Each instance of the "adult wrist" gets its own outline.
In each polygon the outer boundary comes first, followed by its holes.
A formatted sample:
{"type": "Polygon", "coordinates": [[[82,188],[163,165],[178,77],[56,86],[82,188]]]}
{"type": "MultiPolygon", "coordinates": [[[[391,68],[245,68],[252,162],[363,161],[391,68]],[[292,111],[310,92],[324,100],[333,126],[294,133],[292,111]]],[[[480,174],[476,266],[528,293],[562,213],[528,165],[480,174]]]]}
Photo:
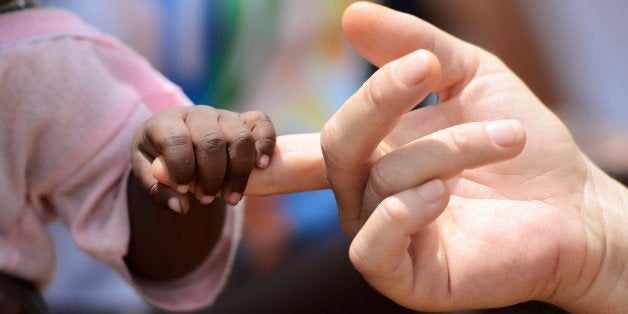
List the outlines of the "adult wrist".
{"type": "Polygon", "coordinates": [[[584,189],[582,215],[586,236],[586,247],[583,266],[572,283],[566,282],[550,302],[555,304],[571,312],[578,313],[584,312],[617,313],[628,308],[628,270],[628,246],[628,228],[623,227],[628,221],[628,189],[595,166],[591,163],[588,179],[584,189]]]}

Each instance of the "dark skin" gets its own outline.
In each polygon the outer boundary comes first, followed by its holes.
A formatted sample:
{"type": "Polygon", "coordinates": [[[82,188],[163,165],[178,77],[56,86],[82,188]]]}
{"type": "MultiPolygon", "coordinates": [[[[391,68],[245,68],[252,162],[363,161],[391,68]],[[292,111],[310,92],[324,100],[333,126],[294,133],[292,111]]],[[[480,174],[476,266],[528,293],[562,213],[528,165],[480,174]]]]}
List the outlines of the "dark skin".
{"type": "Polygon", "coordinates": [[[167,281],[179,278],[196,268],[211,251],[215,245],[222,230],[225,214],[225,205],[221,202],[214,202],[208,205],[200,204],[195,198],[190,197],[190,211],[186,214],[180,214],[157,205],[152,201],[139,180],[133,174],[129,178],[128,192],[129,216],[131,233],[127,256],[123,259],[136,279],[155,281],[167,281]]]}
{"type": "Polygon", "coordinates": [[[13,314],[35,314],[50,313],[44,301],[39,294],[36,287],[31,283],[20,278],[4,274],[0,272],[0,310],[2,313],[13,314]]]}
{"type": "MultiPolygon", "coordinates": [[[[223,202],[214,202],[214,197],[222,197],[225,203],[235,205],[240,201],[253,167],[265,168],[274,152],[276,135],[271,121],[265,114],[258,112],[236,113],[204,106],[172,108],[156,114],[145,122],[139,129],[132,144],[133,173],[129,176],[127,193],[129,210],[130,240],[125,262],[136,279],[154,282],[163,282],[177,279],[191,272],[210,254],[221,234],[225,217],[225,207],[223,202]],[[176,183],[174,189],[157,183],[150,170],[153,159],[162,154],[170,170],[170,181],[176,183]]],[[[19,278],[9,279],[0,272],[0,310],[9,313],[31,313],[27,310],[35,303],[43,303],[35,286],[27,282],[22,285],[19,278]]],[[[6,13],[39,6],[38,1],[17,2],[8,0],[0,0],[0,13],[6,13]]]]}
{"type": "MultiPolygon", "coordinates": [[[[130,239],[127,253],[124,260],[132,274],[138,280],[155,283],[171,281],[189,274],[211,253],[222,232],[226,212],[224,201],[207,200],[207,196],[223,195],[229,204],[234,205],[238,203],[246,187],[249,176],[254,167],[265,168],[274,153],[276,137],[274,127],[268,116],[260,112],[236,113],[204,106],[175,107],[156,114],[143,123],[138,130],[132,144],[133,172],[129,175],[127,192],[130,229],[130,239]],[[151,171],[151,164],[157,156],[162,156],[169,169],[170,182],[174,182],[174,188],[158,183],[151,171]],[[177,192],[176,187],[189,186],[184,193],[177,192]],[[173,198],[180,207],[171,208],[173,198]],[[234,193],[237,199],[228,199],[234,193]]],[[[34,285],[24,282],[23,287],[18,284],[20,279],[9,280],[0,275],[0,303],[3,309],[15,313],[31,313],[25,310],[42,302],[34,285]]]]}
{"type": "Polygon", "coordinates": [[[224,202],[214,201],[215,197],[222,197],[225,203],[236,205],[242,197],[250,174],[254,167],[265,168],[275,149],[276,134],[270,118],[260,112],[236,113],[204,106],[175,107],[156,114],[141,126],[135,136],[132,147],[133,173],[129,178],[128,197],[131,237],[125,262],[137,279],[153,281],[167,281],[179,278],[194,270],[212,251],[221,233],[225,215],[224,202]],[[168,169],[173,188],[157,182],[151,171],[151,163],[162,154],[168,169]]]}

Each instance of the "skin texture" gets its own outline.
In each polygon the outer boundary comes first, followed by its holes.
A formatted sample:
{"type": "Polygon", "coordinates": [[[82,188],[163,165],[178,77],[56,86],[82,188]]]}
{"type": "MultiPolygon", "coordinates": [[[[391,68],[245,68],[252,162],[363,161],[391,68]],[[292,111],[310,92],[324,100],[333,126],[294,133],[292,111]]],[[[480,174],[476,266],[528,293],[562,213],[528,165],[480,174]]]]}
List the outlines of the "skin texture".
{"type": "MultiPolygon", "coordinates": [[[[301,134],[285,135],[277,137],[275,151],[266,168],[254,168],[251,173],[244,194],[256,196],[290,193],[302,191],[325,189],[329,187],[324,174],[322,153],[320,149],[320,134],[315,132],[310,134],[301,134]]],[[[151,173],[163,185],[172,186],[168,169],[163,156],[159,156],[151,163],[151,173]]]]}
{"type": "MultiPolygon", "coordinates": [[[[581,151],[562,122],[538,100],[523,82],[492,54],[451,36],[415,17],[390,10],[375,4],[359,2],[350,6],[343,17],[345,35],[363,56],[380,68],[343,106],[325,126],[320,136],[327,178],[338,202],[340,222],[346,233],[354,238],[349,253],[352,263],[376,289],[396,302],[412,309],[435,311],[506,306],[528,300],[547,301],[574,312],[620,312],[628,306],[626,262],[628,258],[628,229],[621,227],[627,216],[628,190],[593,164],[581,151]],[[439,105],[409,111],[430,92],[439,93],[439,105]]],[[[257,179],[274,182],[272,173],[290,173],[268,168],[251,175],[251,187],[257,179]]],[[[286,186],[281,184],[264,189],[264,193],[279,192],[286,186]]],[[[153,172],[158,178],[166,168],[153,164],[153,172]]],[[[307,141],[296,150],[308,156],[307,141]]],[[[286,154],[285,165],[299,167],[286,154]]],[[[291,182],[292,177],[286,175],[281,181],[291,182]]]]}
{"type": "Polygon", "coordinates": [[[236,113],[204,106],[175,107],[156,114],[147,120],[139,129],[134,139],[132,148],[133,172],[129,179],[128,190],[129,215],[131,234],[129,246],[125,261],[136,277],[155,281],[166,281],[178,278],[192,271],[211,251],[216,243],[223,226],[225,214],[224,204],[212,201],[217,193],[221,193],[228,204],[236,204],[240,201],[250,173],[255,166],[266,167],[275,149],[275,131],[270,119],[261,112],[236,113]],[[174,189],[159,183],[151,173],[151,164],[155,157],[164,155],[164,161],[172,170],[169,175],[170,180],[176,184],[174,189]],[[186,194],[193,183],[196,194],[186,194]]]}
{"type": "Polygon", "coordinates": [[[187,274],[196,268],[208,255],[214,247],[222,230],[225,214],[225,206],[220,202],[214,202],[208,205],[200,204],[193,196],[189,197],[189,211],[185,214],[180,214],[157,205],[152,200],[136,177],[130,176],[128,186],[129,219],[131,227],[131,232],[127,255],[124,260],[134,276],[140,280],[165,281],[177,279],[187,274]]]}
{"type": "Polygon", "coordinates": [[[621,226],[626,219],[627,190],[596,167],[580,150],[561,121],[544,106],[518,77],[494,55],[449,35],[417,18],[370,3],[356,3],[348,8],[343,18],[343,28],[348,39],[364,57],[380,68],[324,127],[321,140],[328,179],[337,199],[341,224],[348,235],[355,236],[349,253],[353,264],[375,288],[398,303],[414,309],[435,311],[506,306],[528,300],[547,301],[571,311],[596,312],[618,312],[628,306],[626,262],[628,231],[621,226]],[[440,95],[438,105],[407,112],[432,90],[440,95]]]}
{"type": "Polygon", "coordinates": [[[239,114],[202,106],[173,108],[157,114],[144,123],[135,137],[133,148],[133,174],[129,179],[129,214],[131,226],[131,240],[125,261],[136,276],[145,279],[166,281],[178,278],[190,272],[211,252],[221,232],[225,213],[224,204],[213,198],[203,205],[203,197],[210,195],[223,196],[234,192],[239,194],[236,200],[225,199],[227,203],[236,204],[243,195],[268,195],[329,188],[324,176],[319,134],[304,134],[275,137],[275,131],[271,121],[265,114],[257,112],[239,114]],[[180,202],[181,207],[172,208],[169,203],[173,198],[180,202]]]}
{"type": "Polygon", "coordinates": [[[134,173],[150,194],[157,205],[167,205],[177,212],[186,212],[188,207],[185,195],[193,184],[196,197],[201,204],[210,204],[219,193],[226,203],[233,205],[238,203],[247,184],[249,175],[256,164],[260,168],[266,167],[275,149],[275,130],[269,117],[262,112],[250,112],[239,114],[206,106],[175,107],[156,114],[144,123],[134,138],[133,151],[133,159],[134,173]],[[159,185],[150,170],[152,161],[160,155],[164,155],[164,160],[169,170],[169,181],[175,185],[173,190],[159,185]],[[173,204],[173,197],[180,202],[173,204]]]}

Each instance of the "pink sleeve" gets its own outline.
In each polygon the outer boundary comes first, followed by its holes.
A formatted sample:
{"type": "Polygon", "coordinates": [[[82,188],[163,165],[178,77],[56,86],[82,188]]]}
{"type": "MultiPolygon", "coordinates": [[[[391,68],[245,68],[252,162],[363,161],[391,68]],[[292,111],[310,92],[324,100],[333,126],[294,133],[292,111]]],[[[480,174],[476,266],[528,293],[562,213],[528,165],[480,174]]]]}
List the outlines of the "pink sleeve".
{"type": "Polygon", "coordinates": [[[11,259],[6,261],[0,256],[1,270],[23,275],[44,287],[50,279],[50,241],[44,236],[45,228],[40,227],[50,218],[58,215],[68,227],[77,245],[86,252],[116,269],[148,302],[168,310],[189,310],[210,304],[221,290],[230,269],[238,242],[242,217],[240,208],[229,208],[221,237],[216,247],[198,269],[181,279],[171,282],[158,284],[134,281],[123,261],[130,235],[127,210],[126,184],[130,169],[130,150],[132,137],[141,123],[153,113],[171,106],[191,104],[178,88],[152,69],[147,62],[109,38],[97,40],[64,36],[53,39],[13,46],[0,52],[0,74],[4,101],[14,107],[3,109],[2,117],[9,121],[7,134],[0,136],[0,140],[8,141],[9,155],[0,160],[0,166],[10,168],[13,175],[0,184],[14,185],[5,194],[19,193],[26,196],[27,204],[16,202],[14,217],[24,216],[41,221],[41,226],[23,225],[3,226],[3,230],[11,230],[15,234],[29,234],[39,245],[29,245],[27,241],[0,233],[0,252],[11,252],[11,259]],[[42,256],[40,261],[29,258],[38,255],[42,256]],[[35,271],[38,267],[46,270],[39,273],[35,271]],[[28,259],[29,263],[18,263],[28,259]]]}
{"type": "Polygon", "coordinates": [[[136,290],[145,300],[160,308],[171,310],[190,310],[209,305],[222,289],[230,270],[238,243],[242,221],[242,209],[229,207],[220,239],[211,254],[197,269],[183,278],[170,282],[158,284],[136,280],[130,273],[122,259],[126,253],[130,232],[129,228],[126,187],[131,165],[127,163],[118,163],[120,159],[130,160],[127,152],[120,152],[120,147],[128,147],[129,139],[135,131],[137,123],[141,123],[146,115],[146,109],[140,106],[137,111],[127,118],[120,132],[109,139],[108,145],[103,148],[69,178],[59,185],[54,194],[53,203],[60,208],[59,212],[67,223],[74,239],[79,247],[98,259],[108,264],[118,271],[136,290]]]}

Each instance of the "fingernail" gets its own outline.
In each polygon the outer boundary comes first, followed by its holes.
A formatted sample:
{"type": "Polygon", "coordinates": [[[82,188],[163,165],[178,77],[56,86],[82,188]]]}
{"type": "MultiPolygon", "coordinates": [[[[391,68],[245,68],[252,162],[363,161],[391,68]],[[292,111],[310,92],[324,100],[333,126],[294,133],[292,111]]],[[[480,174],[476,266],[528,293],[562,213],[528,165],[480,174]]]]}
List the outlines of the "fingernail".
{"type": "Polygon", "coordinates": [[[524,137],[524,131],[522,126],[520,122],[516,120],[506,120],[492,121],[486,125],[486,129],[488,134],[495,144],[504,147],[509,147],[514,146],[521,143],[524,137]]]}
{"type": "Polygon", "coordinates": [[[228,203],[231,205],[237,205],[241,199],[242,198],[242,194],[236,192],[232,192],[229,196],[228,199],[228,203]]]}
{"type": "Polygon", "coordinates": [[[168,207],[174,211],[178,213],[182,213],[180,201],[175,197],[171,197],[168,201],[168,207]]]}
{"type": "Polygon", "coordinates": [[[422,199],[428,203],[434,202],[440,199],[444,193],[444,183],[438,179],[434,179],[420,186],[417,191],[419,195],[422,199]]]}
{"type": "Polygon", "coordinates": [[[417,85],[425,80],[429,73],[429,68],[427,60],[429,58],[427,51],[421,50],[412,53],[404,57],[396,64],[394,69],[395,73],[402,82],[409,86],[417,85]]]}
{"type": "Polygon", "coordinates": [[[176,189],[177,191],[178,192],[182,194],[186,194],[189,190],[190,185],[178,185],[176,189]]]}
{"type": "Polygon", "coordinates": [[[203,196],[201,199],[201,203],[205,205],[212,203],[215,197],[213,196],[203,196]]]}
{"type": "Polygon", "coordinates": [[[261,155],[258,161],[258,167],[261,168],[266,168],[268,166],[269,162],[269,156],[267,155],[261,155]]]}

